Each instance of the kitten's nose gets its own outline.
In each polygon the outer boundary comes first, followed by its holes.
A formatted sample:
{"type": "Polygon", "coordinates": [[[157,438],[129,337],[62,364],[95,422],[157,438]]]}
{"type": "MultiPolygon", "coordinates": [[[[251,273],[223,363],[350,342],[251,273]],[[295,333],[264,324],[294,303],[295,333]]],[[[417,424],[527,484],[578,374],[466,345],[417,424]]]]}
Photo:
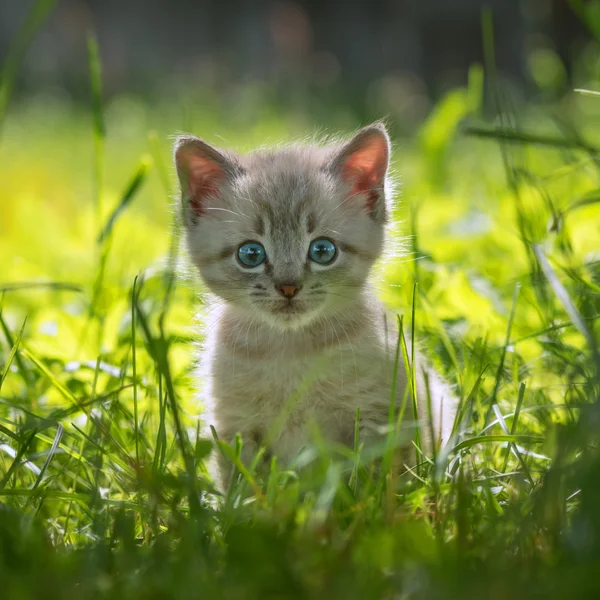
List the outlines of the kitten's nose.
{"type": "Polygon", "coordinates": [[[287,298],[290,299],[294,297],[301,287],[295,284],[283,284],[278,287],[279,291],[287,298]]]}

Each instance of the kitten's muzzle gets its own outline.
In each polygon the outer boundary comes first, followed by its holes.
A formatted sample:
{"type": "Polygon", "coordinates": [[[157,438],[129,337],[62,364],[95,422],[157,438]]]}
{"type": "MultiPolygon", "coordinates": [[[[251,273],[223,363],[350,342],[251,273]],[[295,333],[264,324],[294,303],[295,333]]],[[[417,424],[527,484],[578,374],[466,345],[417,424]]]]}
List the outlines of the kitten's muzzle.
{"type": "Polygon", "coordinates": [[[294,297],[300,290],[302,286],[298,284],[292,283],[286,283],[284,284],[280,284],[276,285],[276,289],[286,298],[290,299],[294,297]]]}

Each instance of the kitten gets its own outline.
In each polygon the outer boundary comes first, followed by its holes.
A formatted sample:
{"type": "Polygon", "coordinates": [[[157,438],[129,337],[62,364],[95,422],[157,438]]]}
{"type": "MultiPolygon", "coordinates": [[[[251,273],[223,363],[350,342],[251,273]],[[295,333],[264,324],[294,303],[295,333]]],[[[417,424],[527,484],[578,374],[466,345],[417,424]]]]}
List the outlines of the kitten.
{"type": "MultiPolygon", "coordinates": [[[[239,431],[243,440],[242,460],[249,463],[262,443],[283,462],[290,461],[310,441],[315,423],[326,440],[353,445],[356,411],[360,407],[360,436],[366,447],[379,441],[388,423],[397,332],[391,329],[395,319],[385,319],[383,310],[367,280],[372,266],[382,252],[389,209],[386,197],[390,144],[384,125],[376,124],[364,128],[348,142],[325,146],[296,145],[242,155],[220,150],[190,135],[178,138],[175,148],[175,162],[181,187],[183,216],[189,253],[207,288],[216,296],[212,326],[207,329],[206,348],[201,360],[203,385],[207,390],[208,418],[222,440],[231,442],[239,431]]],[[[429,372],[433,427],[427,426],[426,396],[422,374],[418,378],[421,433],[432,431],[444,442],[450,436],[455,414],[453,399],[434,372],[429,372]]],[[[397,378],[396,415],[403,401],[407,378],[401,358],[397,378]]],[[[231,466],[222,458],[219,466],[222,483],[227,481],[231,466]]],[[[412,409],[406,410],[406,418],[412,419],[412,409]]]]}

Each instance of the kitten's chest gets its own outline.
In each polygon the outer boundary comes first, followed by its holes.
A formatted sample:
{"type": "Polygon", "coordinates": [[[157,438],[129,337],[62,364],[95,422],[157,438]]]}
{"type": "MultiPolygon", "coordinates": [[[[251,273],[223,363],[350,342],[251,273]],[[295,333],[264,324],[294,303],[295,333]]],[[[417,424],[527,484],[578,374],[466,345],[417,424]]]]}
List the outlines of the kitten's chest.
{"type": "Polygon", "coordinates": [[[235,355],[224,352],[213,361],[213,390],[217,395],[229,397],[238,394],[249,403],[280,405],[294,396],[303,395],[322,381],[326,372],[330,381],[336,381],[340,372],[340,358],[327,352],[312,356],[297,356],[283,352],[276,354],[267,353],[260,357],[246,355],[242,352],[235,355]]]}
{"type": "Polygon", "coordinates": [[[235,348],[227,343],[210,345],[212,350],[205,363],[209,368],[209,408],[215,424],[225,437],[231,437],[238,431],[247,439],[273,438],[271,442],[279,456],[292,457],[307,443],[315,425],[328,439],[347,444],[353,439],[357,406],[366,417],[380,406],[388,418],[391,365],[384,344],[375,336],[353,337],[349,336],[336,337],[336,342],[308,352],[297,352],[283,344],[245,346],[238,344],[235,348]]]}
{"type": "Polygon", "coordinates": [[[219,353],[212,362],[212,393],[228,407],[240,407],[247,414],[257,413],[265,416],[279,413],[283,407],[291,407],[296,415],[306,412],[331,412],[342,406],[347,409],[347,404],[367,390],[385,384],[385,356],[374,347],[363,347],[359,350],[353,345],[340,345],[307,355],[300,355],[285,351],[267,352],[261,356],[255,356],[241,352],[234,354],[226,352],[219,353]]]}

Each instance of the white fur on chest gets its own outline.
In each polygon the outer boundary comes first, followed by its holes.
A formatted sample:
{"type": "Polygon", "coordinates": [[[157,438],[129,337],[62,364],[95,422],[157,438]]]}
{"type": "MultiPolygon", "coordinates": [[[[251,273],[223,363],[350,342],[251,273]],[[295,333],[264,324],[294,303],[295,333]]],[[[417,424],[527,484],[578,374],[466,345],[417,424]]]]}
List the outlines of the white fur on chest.
{"type": "MultiPolygon", "coordinates": [[[[286,345],[284,338],[265,339],[264,343],[252,344],[250,336],[239,343],[223,343],[219,340],[229,339],[218,326],[211,328],[202,358],[207,423],[214,425],[221,438],[230,442],[237,432],[241,434],[245,445],[255,450],[258,443],[268,441],[270,450],[287,463],[305,446],[313,442],[316,429],[322,439],[352,445],[354,435],[356,410],[360,407],[360,422],[363,440],[374,437],[387,426],[390,403],[395,402],[397,411],[406,400],[405,393],[407,382],[402,359],[398,367],[395,399],[391,398],[395,347],[388,348],[379,313],[364,311],[365,325],[358,333],[336,336],[335,342],[316,351],[299,351],[286,345]]],[[[417,385],[419,413],[423,439],[428,443],[431,418],[435,437],[445,442],[450,436],[456,408],[454,399],[448,388],[431,369],[427,369],[431,407],[430,415],[422,372],[417,364],[417,385]]],[[[412,414],[410,405],[405,415],[410,418],[412,414]]]]}
{"type": "Polygon", "coordinates": [[[342,336],[333,344],[313,353],[296,352],[283,346],[267,347],[256,353],[242,344],[218,345],[219,331],[215,329],[207,341],[203,362],[208,366],[205,372],[208,396],[209,419],[222,437],[231,439],[237,431],[246,439],[269,439],[273,451],[286,461],[292,458],[302,447],[311,442],[316,428],[322,437],[334,442],[353,443],[356,410],[359,406],[366,419],[384,421],[389,410],[392,366],[386,353],[384,343],[376,335],[358,339],[342,336]]]}

